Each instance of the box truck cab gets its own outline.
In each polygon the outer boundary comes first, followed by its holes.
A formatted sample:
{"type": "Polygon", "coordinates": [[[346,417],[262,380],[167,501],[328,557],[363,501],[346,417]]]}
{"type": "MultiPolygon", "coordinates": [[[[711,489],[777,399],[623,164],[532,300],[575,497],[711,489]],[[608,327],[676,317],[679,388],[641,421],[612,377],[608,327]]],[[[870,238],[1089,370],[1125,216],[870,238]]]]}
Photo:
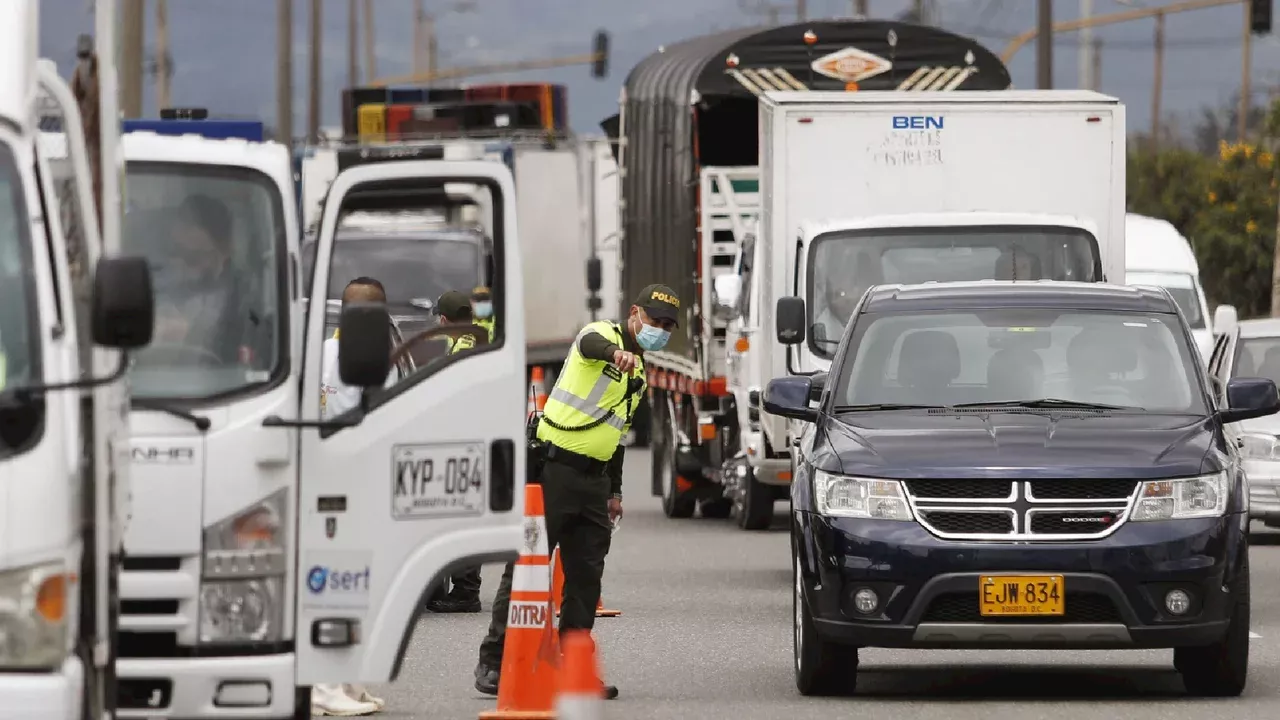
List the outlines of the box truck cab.
{"type": "MultiPolygon", "coordinates": [[[[37,2],[12,2],[0,12],[0,510],[0,718],[7,720],[94,720],[110,715],[113,700],[111,591],[115,582],[128,481],[125,419],[127,351],[146,344],[151,330],[151,297],[146,263],[118,255],[118,214],[110,209],[116,191],[109,172],[101,178],[102,218],[100,225],[87,144],[76,99],[51,62],[37,58],[37,2]],[[70,167],[68,192],[59,199],[40,129],[51,122],[65,127],[70,167]],[[77,228],[63,222],[76,217],[77,228]]],[[[111,167],[113,129],[104,127],[99,145],[104,167],[111,167]]],[[[113,110],[113,98],[104,101],[103,114],[113,110]]]]}
{"type": "Polygon", "coordinates": [[[326,332],[330,279],[336,231],[345,215],[366,205],[435,197],[447,183],[472,184],[491,206],[484,231],[494,240],[494,308],[512,310],[522,288],[511,174],[501,163],[412,160],[358,165],[341,171],[329,186],[319,220],[312,278],[303,278],[290,150],[262,139],[262,124],[228,124],[196,111],[125,126],[127,202],[125,246],[149,259],[156,279],[156,337],[131,367],[134,492],[122,581],[119,643],[120,717],[309,717],[311,683],[388,682],[396,675],[423,596],[456,565],[514,559],[523,540],[523,452],[514,452],[524,427],[524,336],[518,314],[500,313],[494,342],[420,368],[386,389],[392,340],[385,305],[344,313],[337,334],[326,332]],[[367,389],[362,405],[336,417],[323,416],[322,345],[338,336],[342,382],[367,389]]]}
{"type": "Polygon", "coordinates": [[[1126,284],[1163,287],[1170,292],[1188,323],[1201,357],[1207,362],[1214,343],[1214,330],[1204,292],[1199,279],[1198,263],[1190,243],[1169,221],[1128,212],[1125,220],[1126,284]]]}

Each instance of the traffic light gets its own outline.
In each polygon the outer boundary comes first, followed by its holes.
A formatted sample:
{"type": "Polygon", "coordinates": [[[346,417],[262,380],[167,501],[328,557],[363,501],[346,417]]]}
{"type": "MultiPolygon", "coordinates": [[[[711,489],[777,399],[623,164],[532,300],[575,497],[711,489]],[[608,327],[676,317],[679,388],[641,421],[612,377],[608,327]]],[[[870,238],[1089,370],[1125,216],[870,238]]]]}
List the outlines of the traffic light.
{"type": "MultiPolygon", "coordinates": [[[[608,70],[609,40],[609,36],[608,32],[604,30],[599,30],[594,37],[593,50],[594,58],[591,71],[593,77],[597,79],[601,79],[607,76],[608,70]]],[[[1269,14],[1268,16],[1268,30],[1269,28],[1269,14]]]]}
{"type": "Polygon", "coordinates": [[[1269,34],[1272,30],[1272,12],[1273,0],[1249,0],[1250,12],[1250,22],[1251,32],[1255,34],[1269,34]]]}

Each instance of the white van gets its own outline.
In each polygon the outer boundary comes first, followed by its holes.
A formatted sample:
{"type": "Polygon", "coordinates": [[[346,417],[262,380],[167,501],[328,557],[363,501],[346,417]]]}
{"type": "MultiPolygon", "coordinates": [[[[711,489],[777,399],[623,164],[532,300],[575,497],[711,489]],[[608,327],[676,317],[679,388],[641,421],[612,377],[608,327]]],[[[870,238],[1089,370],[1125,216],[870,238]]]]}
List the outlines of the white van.
{"type": "Polygon", "coordinates": [[[1125,238],[1126,256],[1126,283],[1130,285],[1152,285],[1167,288],[1187,320],[1202,356],[1207,361],[1213,347],[1214,337],[1206,299],[1199,280],[1198,263],[1189,241],[1168,221],[1128,212],[1126,216],[1125,238]]]}

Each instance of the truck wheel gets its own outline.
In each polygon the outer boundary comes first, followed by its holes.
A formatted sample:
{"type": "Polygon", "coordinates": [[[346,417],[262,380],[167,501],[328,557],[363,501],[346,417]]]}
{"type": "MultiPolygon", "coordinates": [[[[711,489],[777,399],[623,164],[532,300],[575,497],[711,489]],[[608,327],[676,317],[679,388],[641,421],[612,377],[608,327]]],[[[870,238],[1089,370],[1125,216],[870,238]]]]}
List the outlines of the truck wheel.
{"type": "Polygon", "coordinates": [[[1226,631],[1221,639],[1207,646],[1175,648],[1174,663],[1189,694],[1202,697],[1238,697],[1245,688],[1248,667],[1250,607],[1250,580],[1247,555],[1241,573],[1236,582],[1236,603],[1226,631]]]}
{"type": "Polygon", "coordinates": [[[825,641],[817,635],[809,610],[804,601],[799,559],[793,537],[793,626],[794,664],[797,689],[804,696],[824,696],[852,694],[856,686],[858,659],[857,647],[838,645],[825,641]]]}
{"type": "Polygon", "coordinates": [[[693,516],[697,499],[692,492],[680,490],[677,485],[677,447],[678,441],[672,424],[668,423],[663,429],[662,449],[663,453],[660,464],[664,515],[670,518],[688,518],[693,516]]]}
{"type": "Polygon", "coordinates": [[[774,506],[773,488],[765,485],[756,480],[753,472],[742,482],[740,490],[735,501],[735,512],[739,527],[745,530],[764,530],[769,528],[772,523],[774,506]]]}
{"type": "Polygon", "coordinates": [[[311,686],[302,686],[295,688],[295,708],[292,720],[310,720],[313,716],[311,710],[311,686]]]}

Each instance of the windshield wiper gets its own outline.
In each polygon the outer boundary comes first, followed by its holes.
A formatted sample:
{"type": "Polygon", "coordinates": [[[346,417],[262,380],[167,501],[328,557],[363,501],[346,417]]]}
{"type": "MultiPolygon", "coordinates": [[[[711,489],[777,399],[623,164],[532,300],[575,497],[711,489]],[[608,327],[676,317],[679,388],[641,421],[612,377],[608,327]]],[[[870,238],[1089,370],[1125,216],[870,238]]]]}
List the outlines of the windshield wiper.
{"type": "Polygon", "coordinates": [[[192,422],[197,429],[202,432],[207,431],[212,424],[208,417],[194,414],[172,405],[159,401],[143,399],[133,399],[132,404],[138,408],[159,411],[192,422]]]}
{"type": "Polygon", "coordinates": [[[1125,406],[1069,400],[1057,398],[1043,398],[1037,399],[1004,401],[963,403],[950,406],[956,408],[995,407],[1049,408],[1112,410],[1144,410],[1144,408],[1133,406],[1125,406]]]}
{"type": "Polygon", "coordinates": [[[889,411],[894,410],[921,409],[936,409],[944,407],[939,405],[907,404],[889,403],[873,403],[869,404],[838,405],[833,408],[833,412],[889,411]]]}

